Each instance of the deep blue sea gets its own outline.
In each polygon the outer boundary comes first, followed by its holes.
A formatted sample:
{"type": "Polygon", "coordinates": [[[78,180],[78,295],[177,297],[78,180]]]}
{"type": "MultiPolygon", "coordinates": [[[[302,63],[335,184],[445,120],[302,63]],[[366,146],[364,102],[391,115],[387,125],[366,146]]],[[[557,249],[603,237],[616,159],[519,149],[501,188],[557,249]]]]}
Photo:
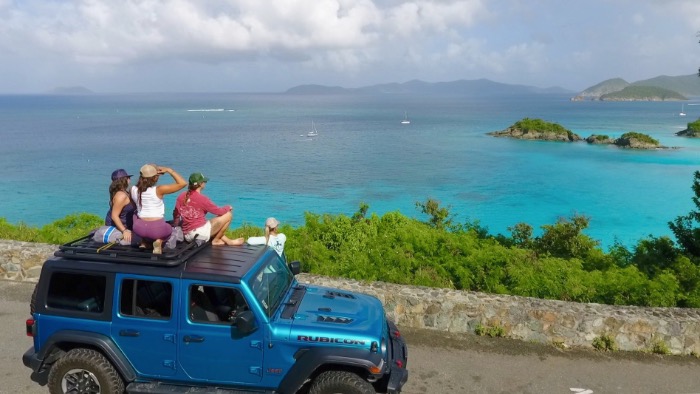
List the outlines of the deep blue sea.
{"type": "MultiPolygon", "coordinates": [[[[630,246],[647,235],[671,235],[666,222],[691,210],[693,172],[700,169],[700,141],[673,135],[700,116],[700,106],[685,105],[686,118],[678,116],[681,104],[670,102],[571,102],[566,95],[539,95],[496,97],[334,96],[303,96],[279,94],[144,94],[71,96],[33,95],[0,95],[0,215],[12,223],[47,224],[70,213],[87,212],[103,215],[107,208],[109,175],[120,166],[137,175],[141,165],[150,162],[171,167],[185,176],[199,170],[211,178],[205,192],[218,204],[234,205],[234,228],[245,222],[261,226],[267,216],[274,216],[284,223],[303,225],[304,212],[353,214],[362,202],[369,204],[371,213],[399,212],[422,219],[414,204],[431,196],[450,208],[458,222],[477,221],[491,232],[508,234],[507,227],[523,221],[537,228],[578,212],[592,218],[587,234],[609,247],[616,240],[630,246]],[[503,129],[526,116],[558,123],[585,138],[593,133],[618,136],[627,131],[643,132],[677,149],[654,151],[621,150],[615,147],[513,140],[491,137],[484,133],[503,129]],[[306,138],[313,121],[320,135],[306,138]],[[412,123],[400,124],[406,112],[412,123]]],[[[175,196],[167,196],[166,209],[171,211],[175,196]]]]}

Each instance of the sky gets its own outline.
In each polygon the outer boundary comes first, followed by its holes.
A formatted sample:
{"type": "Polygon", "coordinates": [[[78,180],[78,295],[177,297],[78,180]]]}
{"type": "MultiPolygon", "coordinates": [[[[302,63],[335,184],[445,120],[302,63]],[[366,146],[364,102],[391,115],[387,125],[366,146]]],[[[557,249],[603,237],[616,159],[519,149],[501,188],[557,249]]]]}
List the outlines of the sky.
{"type": "Polygon", "coordinates": [[[0,93],[43,93],[58,87],[81,86],[100,93],[153,92],[281,92],[301,84],[316,84],[351,88],[383,83],[415,81],[440,82],[486,78],[496,82],[543,87],[557,86],[578,92],[605,80],[619,77],[631,82],[663,75],[691,75],[700,67],[700,0],[246,0],[0,0],[0,93]]]}

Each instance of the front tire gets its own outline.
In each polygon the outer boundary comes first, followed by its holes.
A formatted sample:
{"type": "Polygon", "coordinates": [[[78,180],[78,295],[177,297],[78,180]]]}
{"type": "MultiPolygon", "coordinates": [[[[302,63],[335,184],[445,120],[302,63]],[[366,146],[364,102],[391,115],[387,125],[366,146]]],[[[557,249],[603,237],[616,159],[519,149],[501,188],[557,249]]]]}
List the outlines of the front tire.
{"type": "Polygon", "coordinates": [[[354,373],[343,371],[328,371],[319,375],[314,381],[310,389],[309,394],[375,394],[374,388],[371,384],[354,373]]]}
{"type": "Polygon", "coordinates": [[[83,348],[78,348],[69,351],[52,365],[48,378],[48,386],[50,394],[121,394],[124,390],[124,384],[119,374],[110,362],[100,353],[94,350],[83,348]]]}

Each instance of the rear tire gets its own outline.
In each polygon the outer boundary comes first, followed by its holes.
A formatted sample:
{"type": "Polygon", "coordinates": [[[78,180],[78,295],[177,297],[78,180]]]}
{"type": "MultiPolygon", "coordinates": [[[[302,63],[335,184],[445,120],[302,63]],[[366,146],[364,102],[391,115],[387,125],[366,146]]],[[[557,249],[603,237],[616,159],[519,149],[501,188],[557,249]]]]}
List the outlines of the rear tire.
{"type": "Polygon", "coordinates": [[[375,394],[376,392],[371,384],[354,373],[343,371],[328,371],[321,374],[314,380],[310,389],[309,394],[375,394]]]}
{"type": "Polygon", "coordinates": [[[124,392],[124,384],[119,374],[110,362],[100,353],[94,350],[83,348],[76,348],[68,352],[52,365],[48,378],[48,389],[51,394],[65,394],[69,393],[84,394],[120,394],[124,392]]]}

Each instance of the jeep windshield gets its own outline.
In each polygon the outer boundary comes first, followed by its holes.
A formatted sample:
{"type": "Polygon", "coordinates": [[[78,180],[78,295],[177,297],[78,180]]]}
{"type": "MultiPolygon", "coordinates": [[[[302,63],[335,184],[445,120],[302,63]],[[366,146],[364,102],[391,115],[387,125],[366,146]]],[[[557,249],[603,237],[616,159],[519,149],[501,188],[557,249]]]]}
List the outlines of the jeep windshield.
{"type": "Polygon", "coordinates": [[[289,287],[293,280],[293,275],[285,263],[278,255],[274,254],[267,260],[250,280],[248,285],[264,311],[270,318],[281,302],[289,287]]]}

